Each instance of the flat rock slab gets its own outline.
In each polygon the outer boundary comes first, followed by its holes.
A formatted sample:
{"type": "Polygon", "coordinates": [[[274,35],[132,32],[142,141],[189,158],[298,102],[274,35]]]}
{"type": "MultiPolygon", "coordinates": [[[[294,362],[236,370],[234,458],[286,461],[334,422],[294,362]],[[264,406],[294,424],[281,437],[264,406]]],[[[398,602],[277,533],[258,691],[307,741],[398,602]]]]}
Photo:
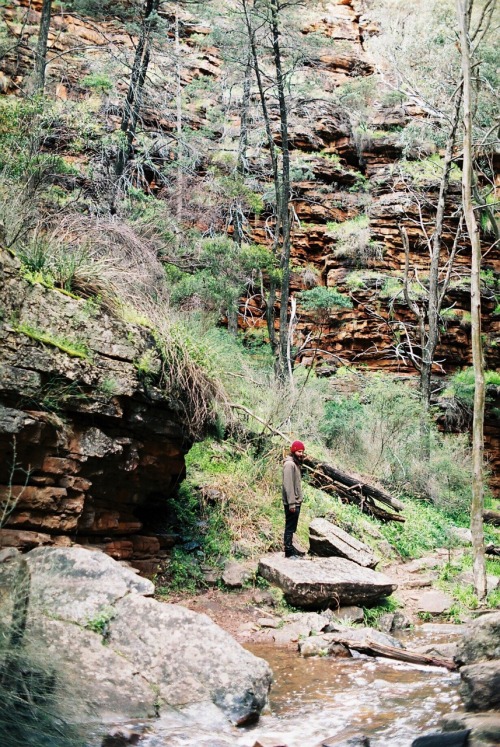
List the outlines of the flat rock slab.
{"type": "Polygon", "coordinates": [[[317,556],[326,557],[343,557],[363,567],[372,568],[376,567],[377,561],[372,551],[369,547],[340,528],[325,519],[317,518],[312,521],[309,528],[310,553],[317,556]]]}
{"type": "Polygon", "coordinates": [[[454,602],[452,597],[442,592],[436,590],[423,593],[420,597],[418,607],[419,611],[428,613],[432,615],[437,615],[442,614],[450,609],[454,602]]]}
{"type": "Polygon", "coordinates": [[[287,559],[280,552],[262,557],[259,563],[259,572],[266,580],[282,589],[288,603],[304,609],[325,609],[331,606],[335,608],[344,605],[366,605],[388,596],[396,590],[397,586],[392,580],[383,574],[360,566],[346,559],[337,557],[306,559],[287,559]]]}

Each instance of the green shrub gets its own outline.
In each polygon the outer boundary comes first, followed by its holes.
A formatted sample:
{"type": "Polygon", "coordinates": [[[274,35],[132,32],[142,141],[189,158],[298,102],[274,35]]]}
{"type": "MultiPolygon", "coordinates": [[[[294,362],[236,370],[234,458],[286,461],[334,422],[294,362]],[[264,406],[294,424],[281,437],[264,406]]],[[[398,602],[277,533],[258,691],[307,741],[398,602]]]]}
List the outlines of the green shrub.
{"type": "Polygon", "coordinates": [[[317,286],[309,290],[305,290],[297,294],[301,307],[306,311],[310,313],[329,314],[334,310],[338,308],[352,308],[352,302],[350,298],[340,293],[334,288],[328,288],[324,286],[317,286]]]}
{"type": "Polygon", "coordinates": [[[102,73],[94,73],[86,76],[80,83],[85,87],[100,93],[109,93],[113,88],[113,84],[109,77],[102,73]]]}

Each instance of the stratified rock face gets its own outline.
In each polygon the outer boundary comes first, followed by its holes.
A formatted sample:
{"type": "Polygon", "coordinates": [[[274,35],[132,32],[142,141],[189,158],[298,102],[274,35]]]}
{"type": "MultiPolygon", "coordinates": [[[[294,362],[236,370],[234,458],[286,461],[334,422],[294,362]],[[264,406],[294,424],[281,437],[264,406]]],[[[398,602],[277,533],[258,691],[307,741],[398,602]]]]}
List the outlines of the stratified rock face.
{"type": "Polygon", "coordinates": [[[317,518],[311,522],[309,529],[310,553],[317,556],[328,557],[334,556],[343,557],[363,567],[372,568],[376,566],[377,561],[369,547],[346,532],[325,519],[317,518]]]}
{"type": "MultiPolygon", "coordinates": [[[[42,650],[54,668],[57,689],[67,694],[79,713],[60,714],[72,720],[89,722],[160,716],[172,707],[181,708],[196,704],[215,704],[232,723],[240,724],[257,719],[266,702],[271,680],[271,672],[267,663],[246,651],[208,618],[176,605],[164,604],[144,596],[152,593],[153,585],[102,553],[79,548],[38,548],[25,555],[31,577],[31,589],[25,642],[34,655],[42,650]]],[[[0,563],[0,620],[6,625],[5,608],[11,609],[13,566],[20,561],[15,556],[0,563]]]]}
{"type": "Polygon", "coordinates": [[[324,609],[330,606],[337,608],[343,605],[365,605],[392,594],[398,587],[387,576],[367,568],[363,568],[344,558],[328,558],[289,560],[279,553],[262,557],[259,563],[259,573],[270,582],[280,587],[284,592],[286,600],[292,605],[306,609],[324,609]]]}
{"type": "Polygon", "coordinates": [[[2,250],[0,254],[0,303],[3,310],[0,324],[0,502],[14,507],[0,531],[0,544],[27,549],[46,544],[68,544],[73,540],[98,546],[118,559],[132,559],[142,570],[152,572],[172,544],[172,536],[147,531],[148,520],[160,527],[168,517],[168,498],[185,474],[184,456],[191,443],[181,405],[156,385],[159,364],[150,330],[123,322],[97,306],[23,280],[17,260],[2,250]],[[86,351],[81,357],[66,354],[60,346],[79,345],[86,351]],[[138,368],[147,359],[150,370],[148,377],[141,377],[138,368]]]}

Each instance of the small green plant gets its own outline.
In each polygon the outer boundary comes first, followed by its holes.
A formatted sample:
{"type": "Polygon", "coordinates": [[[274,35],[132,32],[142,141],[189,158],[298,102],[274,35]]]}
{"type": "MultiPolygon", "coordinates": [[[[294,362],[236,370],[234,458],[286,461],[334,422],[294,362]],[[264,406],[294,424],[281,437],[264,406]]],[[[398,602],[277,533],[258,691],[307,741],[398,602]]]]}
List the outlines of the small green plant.
{"type": "Polygon", "coordinates": [[[111,397],[115,395],[119,389],[119,386],[115,379],[108,377],[103,379],[98,386],[98,392],[106,397],[111,397]]]}
{"type": "Polygon", "coordinates": [[[379,605],[368,608],[363,608],[365,625],[369,627],[377,627],[380,617],[388,613],[395,612],[400,606],[400,604],[394,597],[390,596],[383,600],[379,605]]]}
{"type": "Polygon", "coordinates": [[[94,91],[101,93],[109,93],[113,88],[113,84],[109,77],[102,73],[94,73],[86,76],[81,82],[83,86],[94,91]]]}
{"type": "Polygon", "coordinates": [[[154,349],[147,349],[134,364],[139,376],[142,378],[150,378],[159,373],[159,361],[157,353],[154,349]]]}
{"type": "Polygon", "coordinates": [[[94,617],[87,620],[84,626],[87,629],[101,636],[103,640],[104,644],[109,636],[109,627],[110,623],[115,616],[115,611],[110,607],[105,607],[94,617]]]}

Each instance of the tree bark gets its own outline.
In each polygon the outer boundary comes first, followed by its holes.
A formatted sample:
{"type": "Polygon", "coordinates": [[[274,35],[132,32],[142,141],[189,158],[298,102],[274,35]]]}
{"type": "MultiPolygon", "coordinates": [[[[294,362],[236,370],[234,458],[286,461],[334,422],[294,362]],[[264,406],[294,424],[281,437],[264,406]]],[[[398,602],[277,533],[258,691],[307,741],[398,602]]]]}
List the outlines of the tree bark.
{"type": "Polygon", "coordinates": [[[52,5],[51,4],[52,0],[43,0],[41,15],[40,26],[35,57],[35,90],[40,93],[43,93],[45,86],[45,78],[46,74],[48,37],[50,26],[52,5]]]}
{"type": "Polygon", "coordinates": [[[143,90],[150,59],[150,47],[151,43],[152,19],[157,12],[160,0],[146,0],[145,5],[143,22],[135,53],[130,82],[124,107],[120,128],[125,137],[125,142],[118,155],[115,170],[118,177],[122,176],[130,159],[132,152],[133,141],[135,137],[137,122],[139,117],[143,90]]]}
{"type": "Polygon", "coordinates": [[[454,671],[458,668],[454,661],[430,656],[387,645],[381,644],[372,640],[368,637],[362,641],[357,641],[349,638],[348,634],[344,635],[339,633],[335,635],[335,641],[344,645],[348,648],[360,652],[373,656],[379,656],[383,657],[415,664],[444,667],[450,671],[454,671]]]}
{"type": "Polygon", "coordinates": [[[282,169],[280,195],[280,214],[282,233],[282,247],[280,265],[282,272],[280,307],[278,372],[280,380],[285,381],[290,377],[291,366],[289,361],[288,344],[288,310],[290,290],[290,217],[289,206],[291,193],[290,172],[290,159],[288,137],[288,115],[285,94],[285,83],[282,65],[282,59],[279,41],[279,9],[277,0],[271,0],[271,26],[274,62],[276,72],[276,76],[280,121],[282,160],[282,169]]]}
{"type": "Polygon", "coordinates": [[[481,332],[481,306],[480,283],[481,251],[479,231],[474,211],[473,196],[473,157],[472,124],[473,94],[470,25],[473,0],[457,0],[457,11],[460,34],[460,47],[462,62],[463,86],[463,123],[464,129],[462,190],[464,214],[471,245],[471,314],[472,352],[475,384],[474,399],[472,456],[473,460],[472,491],[473,495],[470,514],[473,551],[473,571],[475,592],[479,600],[485,599],[487,593],[483,525],[484,495],[484,422],[485,388],[484,365],[481,332]]]}

